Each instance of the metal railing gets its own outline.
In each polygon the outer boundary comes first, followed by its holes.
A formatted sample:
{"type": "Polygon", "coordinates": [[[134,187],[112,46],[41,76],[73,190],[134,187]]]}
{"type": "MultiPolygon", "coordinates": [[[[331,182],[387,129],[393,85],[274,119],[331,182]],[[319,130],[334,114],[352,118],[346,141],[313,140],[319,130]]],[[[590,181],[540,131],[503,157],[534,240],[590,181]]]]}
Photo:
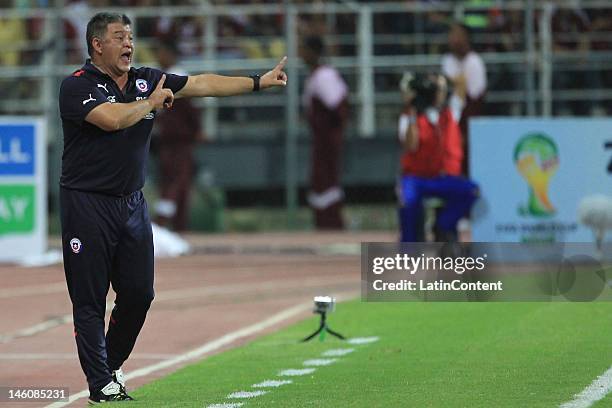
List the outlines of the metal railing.
{"type": "MultiPolygon", "coordinates": [[[[597,108],[612,101],[612,85],[600,81],[595,89],[576,89],[553,86],[557,77],[578,72],[595,73],[601,78],[612,70],[612,32],[589,33],[593,39],[608,44],[607,50],[591,50],[587,53],[560,53],[555,51],[552,19],[555,5],[550,1],[523,0],[493,1],[487,7],[467,5],[462,2],[438,2],[435,9],[423,2],[355,2],[349,1],[298,4],[287,0],[275,4],[235,5],[213,5],[205,1],[193,6],[136,7],[109,10],[128,14],[132,20],[136,39],[136,64],[156,65],[155,60],[147,60],[139,48],[152,55],[157,43],[156,37],[143,36],[151,19],[193,17],[201,19],[201,32],[196,39],[201,47],[201,53],[181,61],[181,68],[191,73],[212,71],[229,74],[243,74],[267,70],[277,62],[280,52],[264,52],[257,58],[249,58],[244,43],[262,46],[276,41],[290,58],[287,67],[290,80],[286,90],[238,97],[199,100],[207,134],[220,139],[239,137],[284,138],[286,148],[287,200],[290,210],[295,209],[297,201],[295,160],[297,139],[308,133],[300,120],[300,86],[307,69],[298,58],[300,22],[307,17],[323,17],[326,43],[334,50],[327,60],[341,71],[351,88],[350,97],[353,113],[350,131],[351,137],[380,137],[393,135],[401,102],[396,83],[404,70],[439,70],[441,57],[446,41],[445,30],[428,25],[431,13],[436,13],[444,19],[460,20],[470,13],[489,13],[492,7],[517,18],[521,24],[504,32],[478,30],[471,36],[476,46],[486,49],[481,54],[487,66],[489,82],[487,103],[497,115],[553,115],[556,105],[585,103],[597,108]],[[277,15],[284,23],[275,33],[263,32],[221,35],[220,28],[228,18],[261,16],[277,15]],[[501,51],[490,51],[510,39],[514,45],[501,51]],[[228,55],[222,51],[228,48],[240,50],[239,57],[228,55]]],[[[41,25],[40,35],[0,45],[0,64],[3,53],[16,52],[30,56],[18,66],[0,65],[0,91],[5,95],[0,102],[0,114],[44,114],[48,119],[50,143],[59,146],[61,138],[57,107],[58,87],[60,80],[79,66],[67,61],[67,54],[74,45],[63,36],[63,23],[73,12],[59,0],[54,7],[39,9],[0,9],[0,19],[19,19],[41,25]]],[[[581,0],[582,9],[610,9],[610,3],[606,0],[581,0]]],[[[51,169],[50,179],[57,179],[57,165],[51,169]]],[[[89,15],[102,10],[87,9],[89,15]]],[[[49,163],[60,163],[56,155],[49,163]]]]}

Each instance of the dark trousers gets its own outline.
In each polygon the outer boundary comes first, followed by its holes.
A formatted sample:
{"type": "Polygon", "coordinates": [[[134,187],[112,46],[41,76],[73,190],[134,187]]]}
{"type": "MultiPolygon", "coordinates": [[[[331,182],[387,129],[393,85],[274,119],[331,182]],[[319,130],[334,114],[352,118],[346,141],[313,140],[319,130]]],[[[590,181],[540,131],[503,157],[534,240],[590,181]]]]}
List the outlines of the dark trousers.
{"type": "Polygon", "coordinates": [[[114,197],[62,188],[60,192],[63,255],[65,272],[69,294],[73,305],[74,331],[80,362],[92,392],[100,389],[112,380],[111,371],[119,368],[131,353],[154,295],[153,284],[153,245],[151,224],[145,199],[139,190],[125,197],[114,197]],[[116,295],[108,329],[105,335],[105,319],[106,298],[111,283],[116,295]]]}
{"type": "MultiPolygon", "coordinates": [[[[312,159],[311,178],[311,190],[310,195],[316,197],[323,197],[333,189],[340,189],[341,158],[342,154],[343,138],[343,128],[339,126],[322,129],[322,128],[313,129],[312,159]]],[[[320,230],[344,229],[344,221],[342,216],[343,196],[341,196],[336,199],[328,203],[321,205],[316,205],[316,200],[309,202],[314,211],[314,215],[315,227],[320,230]]]]}
{"type": "Polygon", "coordinates": [[[458,220],[468,214],[479,194],[478,186],[466,178],[454,176],[441,176],[433,178],[427,178],[405,175],[400,179],[400,196],[401,206],[399,210],[399,217],[401,232],[401,242],[416,242],[422,239],[423,207],[423,199],[430,197],[437,197],[443,199],[445,203],[443,208],[438,213],[436,221],[436,228],[443,233],[455,233],[458,220]]]}

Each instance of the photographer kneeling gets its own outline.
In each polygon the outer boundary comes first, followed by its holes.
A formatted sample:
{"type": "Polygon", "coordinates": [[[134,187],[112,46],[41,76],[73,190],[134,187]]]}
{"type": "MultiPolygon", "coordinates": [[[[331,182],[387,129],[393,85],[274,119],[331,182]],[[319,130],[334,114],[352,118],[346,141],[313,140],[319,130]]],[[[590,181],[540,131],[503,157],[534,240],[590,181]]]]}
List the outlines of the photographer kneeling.
{"type": "Polygon", "coordinates": [[[444,200],[444,206],[437,214],[435,228],[436,242],[457,242],[457,222],[468,213],[479,194],[478,185],[460,175],[464,156],[460,129],[458,124],[465,97],[465,84],[457,81],[453,94],[449,98],[449,89],[447,79],[441,74],[417,74],[405,73],[400,85],[406,106],[399,120],[399,138],[403,146],[403,152],[401,160],[401,176],[398,188],[398,194],[400,203],[399,216],[402,242],[413,242],[424,241],[423,224],[424,217],[423,200],[432,196],[444,200]]]}

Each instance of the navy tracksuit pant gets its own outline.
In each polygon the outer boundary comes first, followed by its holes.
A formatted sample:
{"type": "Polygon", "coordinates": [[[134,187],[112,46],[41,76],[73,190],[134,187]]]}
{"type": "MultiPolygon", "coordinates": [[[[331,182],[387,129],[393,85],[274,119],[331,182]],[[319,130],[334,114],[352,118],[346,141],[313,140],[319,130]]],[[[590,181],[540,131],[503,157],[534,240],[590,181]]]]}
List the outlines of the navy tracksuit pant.
{"type": "Polygon", "coordinates": [[[74,330],[80,363],[86,376],[91,393],[99,390],[112,380],[112,371],[119,368],[131,353],[154,296],[153,283],[153,245],[151,225],[146,202],[140,190],[124,197],[117,197],[60,188],[62,236],[64,267],[68,289],[73,306],[74,330]],[[108,328],[105,334],[105,314],[107,294],[111,283],[116,296],[108,328]]]}
{"type": "Polygon", "coordinates": [[[401,206],[399,210],[399,219],[401,234],[400,242],[415,242],[422,241],[423,207],[423,199],[430,197],[439,197],[445,201],[444,207],[437,216],[436,227],[441,231],[448,233],[455,233],[459,219],[467,215],[478,197],[479,193],[478,187],[474,182],[462,177],[445,175],[433,178],[426,178],[408,175],[403,175],[400,181],[400,198],[401,206]]]}

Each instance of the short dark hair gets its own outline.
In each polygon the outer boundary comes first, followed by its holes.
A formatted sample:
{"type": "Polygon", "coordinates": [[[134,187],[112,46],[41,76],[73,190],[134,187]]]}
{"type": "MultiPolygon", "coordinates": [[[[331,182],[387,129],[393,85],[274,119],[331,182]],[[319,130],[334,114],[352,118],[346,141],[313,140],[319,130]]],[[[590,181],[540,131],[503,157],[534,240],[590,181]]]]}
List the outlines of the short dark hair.
{"type": "Polygon", "coordinates": [[[131,20],[125,14],[101,12],[93,16],[89,21],[87,25],[86,36],[88,55],[93,56],[94,49],[93,51],[92,41],[94,37],[101,37],[106,33],[107,27],[110,24],[119,22],[125,25],[131,25],[131,20]]]}
{"type": "Polygon", "coordinates": [[[309,36],[304,39],[304,43],[305,47],[311,50],[316,54],[320,56],[323,54],[324,50],[324,43],[321,37],[317,36],[309,36]]]}

